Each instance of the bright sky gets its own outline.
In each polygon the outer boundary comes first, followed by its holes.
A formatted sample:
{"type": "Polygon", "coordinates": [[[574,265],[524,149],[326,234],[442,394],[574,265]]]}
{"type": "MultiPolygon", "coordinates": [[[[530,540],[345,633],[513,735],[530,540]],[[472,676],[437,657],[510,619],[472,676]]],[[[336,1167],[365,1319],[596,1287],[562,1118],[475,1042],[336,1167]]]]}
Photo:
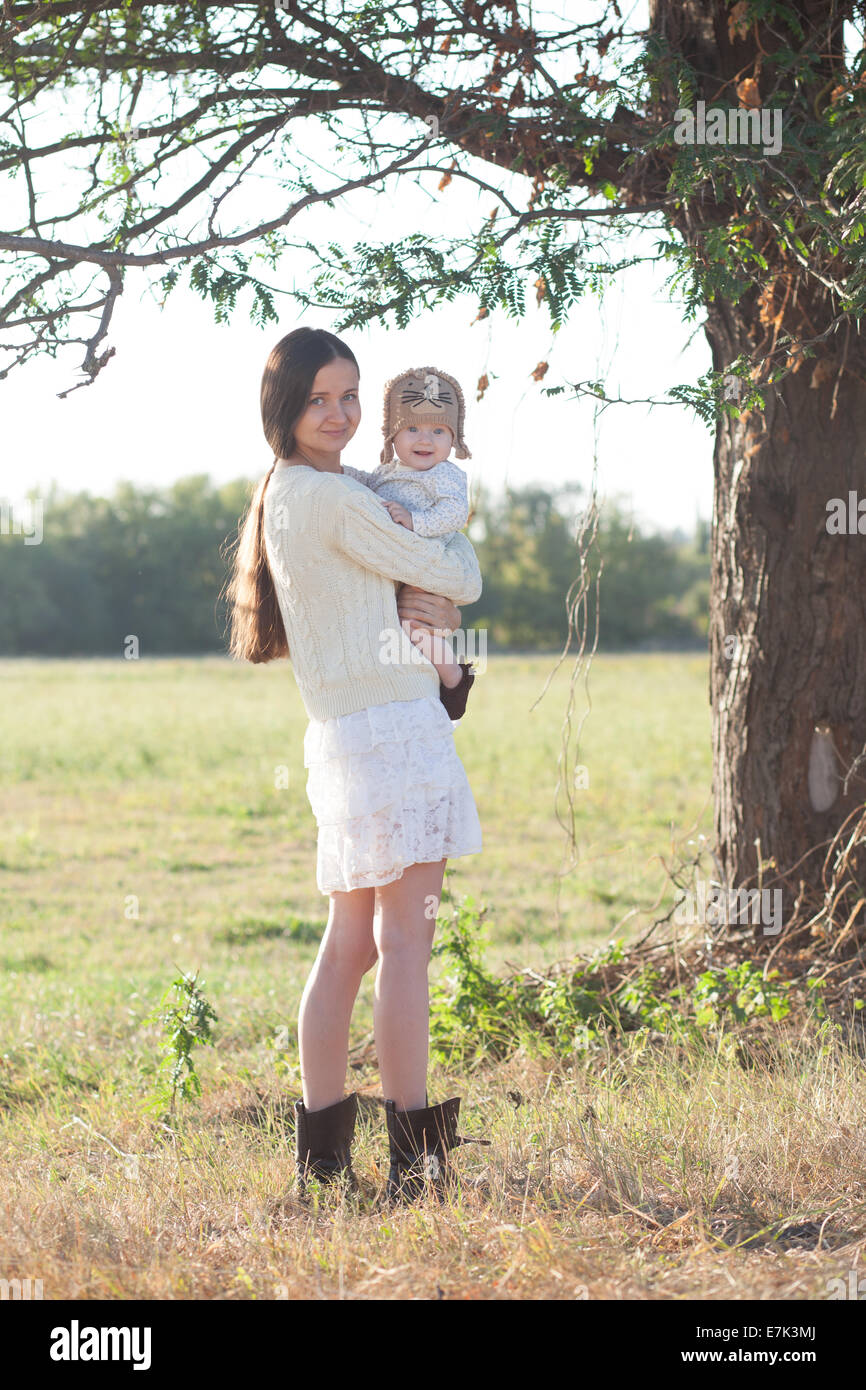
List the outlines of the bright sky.
{"type": "MultiPolygon", "coordinates": [[[[14,371],[0,385],[3,448],[0,495],[14,502],[56,480],[62,487],[107,494],[119,479],[161,485],[193,472],[209,472],[216,481],[260,476],[272,462],[261,428],[258,401],[261,372],[272,345],[301,322],[334,330],[337,316],[324,309],[302,314],[289,298],[277,297],[281,321],[261,329],[249,322],[250,296],[240,297],[230,325],[215,324],[212,306],[179,284],[161,311],[142,272],[129,273],[108,337],[117,354],[94,383],[59,401],[56,394],[78,380],[81,346],[14,371]]],[[[342,334],[361,363],[362,425],[344,455],[346,464],[375,468],[381,443],[382,385],[389,377],[410,366],[432,365],[457,376],[467,397],[466,439],[473,456],[464,466],[471,482],[491,487],[592,480],[594,441],[592,401],[544,397],[542,387],[605,377],[609,394],[632,398],[661,397],[673,384],[694,382],[711,365],[707,341],[670,301],[661,267],[641,265],[616,276],[603,307],[590,298],[573,311],[568,323],[555,338],[530,289],[528,315],[516,324],[498,312],[472,326],[478,304],[468,297],[414,320],[404,331],[378,325],[342,334]],[[475,402],[476,383],[485,372],[492,382],[482,402],[475,402]],[[530,375],[542,358],[551,365],[541,386],[530,375]]],[[[711,517],[713,434],[682,406],[613,405],[598,421],[598,485],[600,498],[619,496],[638,522],[655,529],[692,531],[697,517],[711,517]]],[[[385,240],[430,227],[459,232],[476,228],[493,206],[493,196],[456,179],[440,195],[437,175],[425,175],[422,189],[403,179],[380,198],[363,191],[301,214],[292,230],[296,240],[335,241],[348,249],[359,240],[385,240]]],[[[247,180],[221,223],[229,231],[287,201],[274,174],[247,180]]],[[[309,263],[293,252],[262,278],[280,287],[309,283],[309,263]]],[[[327,167],[321,137],[307,124],[304,144],[327,167]]],[[[529,182],[508,177],[507,192],[525,206],[529,182]]],[[[423,135],[416,122],[405,122],[407,144],[423,135]]],[[[649,253],[654,235],[643,233],[635,245],[649,253]]],[[[316,174],[318,186],[328,186],[325,172],[316,174]]],[[[621,243],[610,255],[625,255],[621,243]]]]}

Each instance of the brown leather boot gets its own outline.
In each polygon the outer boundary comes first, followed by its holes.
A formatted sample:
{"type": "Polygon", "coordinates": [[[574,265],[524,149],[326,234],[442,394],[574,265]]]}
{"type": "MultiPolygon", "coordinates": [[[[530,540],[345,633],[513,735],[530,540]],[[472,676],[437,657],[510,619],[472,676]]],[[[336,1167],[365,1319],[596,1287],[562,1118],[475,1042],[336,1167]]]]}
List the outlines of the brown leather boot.
{"type": "Polygon", "coordinates": [[[454,1174],[447,1161],[448,1152],[461,1144],[472,1143],[490,1144],[490,1140],[465,1138],[456,1134],[461,1097],[455,1097],[440,1104],[410,1111],[399,1110],[394,1101],[386,1101],[386,1122],[389,1141],[390,1169],[386,1194],[391,1204],[413,1202],[431,1190],[440,1202],[444,1200],[447,1191],[454,1181],[454,1174]]]}
{"type": "Polygon", "coordinates": [[[295,1101],[296,1133],[296,1162],[300,1197],[306,1196],[306,1178],[315,1177],[324,1183],[341,1182],[351,1192],[358,1191],[358,1183],[351,1165],[351,1149],[357,1112],[357,1095],[353,1093],[339,1102],[320,1110],[308,1111],[301,1100],[295,1101]]]}

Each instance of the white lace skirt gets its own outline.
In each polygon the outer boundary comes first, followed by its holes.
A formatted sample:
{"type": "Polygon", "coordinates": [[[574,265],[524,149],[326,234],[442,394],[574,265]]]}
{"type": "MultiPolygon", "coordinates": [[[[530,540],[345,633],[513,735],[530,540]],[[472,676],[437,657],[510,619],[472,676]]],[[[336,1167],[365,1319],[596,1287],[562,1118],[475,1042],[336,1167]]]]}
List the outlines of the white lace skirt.
{"type": "Polygon", "coordinates": [[[322,721],[311,719],[304,737],[304,765],[308,769],[307,794],[318,826],[317,884],[323,894],[382,885],[398,879],[410,865],[478,853],[482,850],[481,826],[466,773],[456,749],[451,718],[438,698],[424,697],[408,701],[393,701],[322,721]]]}

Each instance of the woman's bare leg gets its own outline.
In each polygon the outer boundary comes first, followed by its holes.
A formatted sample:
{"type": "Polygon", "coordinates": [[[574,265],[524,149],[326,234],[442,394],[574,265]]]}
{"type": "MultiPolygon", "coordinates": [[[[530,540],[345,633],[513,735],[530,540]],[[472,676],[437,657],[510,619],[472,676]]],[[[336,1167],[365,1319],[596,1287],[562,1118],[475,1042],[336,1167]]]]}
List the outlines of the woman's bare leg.
{"type": "Polygon", "coordinates": [[[429,1043],[429,1009],[428,968],[446,861],[415,864],[406,869],[400,879],[376,889],[376,911],[373,927],[380,960],[375,986],[374,1023],[376,1047],[384,1098],[395,1101],[399,1109],[410,1110],[425,1107],[429,1043]]]}
{"type": "Polygon", "coordinates": [[[304,1105],[310,1112],[323,1109],[343,1099],[348,1061],[348,1041],[351,1016],[362,976],[377,960],[373,928],[376,889],[369,888],[346,892],[331,892],[328,923],[301,999],[298,1022],[298,1036],[304,1105]]]}

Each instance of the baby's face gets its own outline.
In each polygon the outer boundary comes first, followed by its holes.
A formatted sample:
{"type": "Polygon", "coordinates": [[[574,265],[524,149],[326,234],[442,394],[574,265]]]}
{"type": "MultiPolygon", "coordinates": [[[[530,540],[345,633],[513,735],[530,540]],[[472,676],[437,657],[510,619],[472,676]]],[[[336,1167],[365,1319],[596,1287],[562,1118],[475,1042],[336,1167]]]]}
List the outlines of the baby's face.
{"type": "Polygon", "coordinates": [[[421,470],[427,469],[447,459],[453,444],[452,430],[447,426],[426,425],[428,426],[411,426],[398,431],[393,440],[394,451],[400,462],[409,467],[421,470]]]}

